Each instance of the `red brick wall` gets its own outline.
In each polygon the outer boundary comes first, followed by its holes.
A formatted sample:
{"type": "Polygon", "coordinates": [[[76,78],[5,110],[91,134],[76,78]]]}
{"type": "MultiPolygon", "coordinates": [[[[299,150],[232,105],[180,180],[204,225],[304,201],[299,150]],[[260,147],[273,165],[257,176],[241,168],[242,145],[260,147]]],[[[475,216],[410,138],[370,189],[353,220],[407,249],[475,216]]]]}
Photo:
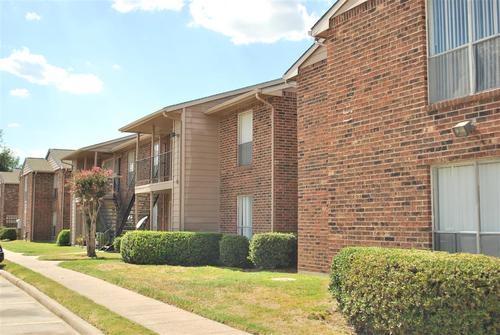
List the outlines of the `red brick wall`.
{"type": "Polygon", "coordinates": [[[282,232],[297,232],[297,127],[297,105],[296,94],[291,92],[284,92],[283,97],[275,97],[270,100],[275,109],[274,132],[275,141],[274,158],[275,171],[274,184],[275,220],[274,225],[274,230],[282,232]]]}
{"type": "MultiPolygon", "coordinates": [[[[269,232],[271,228],[271,108],[263,103],[257,102],[250,105],[235,108],[231,113],[220,120],[219,127],[221,189],[220,197],[221,232],[236,233],[237,229],[237,198],[240,194],[253,196],[253,233],[269,232]],[[253,151],[252,164],[248,166],[238,166],[237,155],[238,146],[237,141],[238,113],[253,110],[253,151]]],[[[284,97],[274,97],[267,100],[275,107],[275,231],[296,231],[296,134],[296,101],[294,93],[286,93],[284,97]]]]}
{"type": "Polygon", "coordinates": [[[298,81],[299,227],[299,270],[328,271],[332,256],[342,247],[350,245],[375,245],[397,247],[431,248],[432,219],[430,172],[431,166],[442,163],[495,157],[500,159],[500,89],[448,102],[429,105],[427,101],[427,74],[425,0],[371,0],[333,19],[326,41],[328,61],[301,69],[298,81]],[[460,121],[477,117],[477,132],[466,138],[454,138],[450,128],[460,121]]]}
{"type": "Polygon", "coordinates": [[[51,173],[37,173],[36,175],[30,173],[20,177],[19,194],[19,215],[23,222],[24,226],[23,234],[29,241],[46,241],[51,240],[52,215],[53,207],[53,181],[54,175],[51,173]],[[25,200],[27,204],[26,216],[24,216],[24,204],[25,200]],[[24,186],[27,182],[27,192],[24,192],[24,186]],[[32,186],[35,186],[34,191],[32,186]]]}
{"type": "Polygon", "coordinates": [[[253,196],[253,229],[254,233],[270,231],[270,224],[271,196],[270,192],[271,150],[271,130],[270,108],[260,103],[255,104],[238,109],[220,121],[219,131],[220,141],[220,170],[221,190],[220,197],[221,231],[228,233],[237,233],[237,196],[242,195],[253,196]],[[237,154],[238,146],[237,141],[238,113],[246,111],[253,109],[253,151],[252,164],[248,166],[238,166],[237,154]]]}
{"type": "MultiPolygon", "coordinates": [[[[54,175],[50,173],[37,173],[34,177],[35,190],[32,205],[34,208],[34,215],[32,221],[32,241],[47,241],[52,239],[52,211],[53,189],[53,181],[54,175]]],[[[27,210],[30,210],[29,205],[27,210]]]]}
{"type": "Polygon", "coordinates": [[[6,217],[10,215],[18,216],[18,206],[19,184],[0,184],[1,190],[0,200],[2,203],[0,206],[0,226],[6,226],[7,224],[6,217]]]}

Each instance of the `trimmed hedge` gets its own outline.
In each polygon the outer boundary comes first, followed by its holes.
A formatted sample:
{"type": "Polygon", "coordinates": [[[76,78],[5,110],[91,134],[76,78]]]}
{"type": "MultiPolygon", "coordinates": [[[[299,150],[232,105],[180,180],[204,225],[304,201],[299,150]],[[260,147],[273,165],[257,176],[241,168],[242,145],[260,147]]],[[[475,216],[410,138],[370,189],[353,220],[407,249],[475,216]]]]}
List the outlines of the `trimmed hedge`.
{"type": "Polygon", "coordinates": [[[70,230],[68,229],[64,229],[60,231],[57,237],[57,239],[56,244],[59,246],[69,246],[71,245],[70,236],[70,230]]]}
{"type": "Polygon", "coordinates": [[[431,251],[352,247],[343,249],[337,254],[332,263],[330,289],[331,293],[337,300],[342,311],[353,325],[360,333],[377,334],[478,334],[500,334],[500,259],[483,255],[461,254],[452,254],[431,251]]]}
{"type": "Polygon", "coordinates": [[[296,236],[290,233],[264,233],[260,234],[257,234],[252,237],[249,247],[249,258],[257,268],[265,269],[286,268],[291,267],[296,265],[297,253],[297,240],[296,236]]]}
{"type": "Polygon", "coordinates": [[[119,236],[116,236],[118,237],[115,237],[112,244],[113,246],[114,251],[116,252],[120,252],[121,248],[121,238],[123,237],[119,236]]]}
{"type": "Polygon", "coordinates": [[[192,266],[199,265],[214,265],[218,263],[219,257],[219,244],[222,234],[218,233],[176,232],[138,231],[128,232],[121,238],[121,254],[124,261],[128,263],[141,264],[163,264],[192,266]]]}
{"type": "Polygon", "coordinates": [[[0,240],[16,240],[17,238],[17,233],[16,228],[13,228],[4,227],[0,228],[0,240]]]}
{"type": "Polygon", "coordinates": [[[249,247],[249,243],[248,239],[244,236],[240,235],[224,235],[220,241],[220,261],[222,265],[230,267],[234,267],[245,268],[250,266],[250,263],[248,259],[249,247]]]}

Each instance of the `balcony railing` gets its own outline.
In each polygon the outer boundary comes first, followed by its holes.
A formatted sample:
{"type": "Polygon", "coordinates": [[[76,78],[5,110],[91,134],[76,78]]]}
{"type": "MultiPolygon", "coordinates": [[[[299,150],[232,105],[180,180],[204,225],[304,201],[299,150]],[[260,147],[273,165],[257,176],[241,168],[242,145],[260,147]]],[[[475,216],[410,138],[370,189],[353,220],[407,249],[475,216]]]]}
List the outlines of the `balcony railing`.
{"type": "Polygon", "coordinates": [[[136,161],[136,185],[142,185],[162,182],[172,180],[171,169],[171,151],[136,161]]]}

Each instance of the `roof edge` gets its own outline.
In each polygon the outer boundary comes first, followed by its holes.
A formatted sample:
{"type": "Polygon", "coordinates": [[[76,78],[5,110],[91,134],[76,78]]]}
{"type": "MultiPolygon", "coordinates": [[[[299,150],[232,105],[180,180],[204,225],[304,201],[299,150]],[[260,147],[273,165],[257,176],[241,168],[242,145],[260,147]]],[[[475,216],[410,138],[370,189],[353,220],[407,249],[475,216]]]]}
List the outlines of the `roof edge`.
{"type": "Polygon", "coordinates": [[[123,132],[133,132],[131,129],[141,125],[142,124],[147,122],[157,116],[162,114],[179,110],[188,107],[219,99],[246,92],[251,90],[256,89],[261,87],[270,86],[281,83],[284,80],[281,78],[272,80],[240,88],[211,95],[197,99],[190,100],[176,104],[170,105],[162,108],[154,112],[132,122],[118,129],[123,132]]]}

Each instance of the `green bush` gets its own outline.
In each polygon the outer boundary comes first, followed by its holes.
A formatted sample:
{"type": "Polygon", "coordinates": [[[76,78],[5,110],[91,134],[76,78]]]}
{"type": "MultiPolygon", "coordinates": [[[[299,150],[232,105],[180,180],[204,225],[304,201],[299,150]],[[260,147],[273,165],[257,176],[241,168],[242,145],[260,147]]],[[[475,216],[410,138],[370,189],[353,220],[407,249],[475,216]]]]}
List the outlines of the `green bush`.
{"type": "Polygon", "coordinates": [[[113,243],[113,248],[115,252],[120,252],[121,248],[121,236],[118,236],[114,238],[113,243]]]}
{"type": "Polygon", "coordinates": [[[244,268],[249,267],[248,255],[249,251],[249,243],[248,239],[244,236],[238,235],[224,235],[220,241],[220,261],[222,265],[231,267],[235,267],[244,268]]]}
{"type": "Polygon", "coordinates": [[[128,263],[143,264],[163,264],[192,266],[197,265],[210,265],[217,264],[219,259],[219,244],[222,234],[217,233],[173,232],[135,231],[126,233],[122,238],[121,243],[121,254],[124,261],[128,263]]]}
{"type": "Polygon", "coordinates": [[[17,238],[17,233],[16,228],[13,228],[4,227],[0,228],[0,240],[16,240],[17,238]]]}
{"type": "Polygon", "coordinates": [[[438,334],[442,335],[461,334],[500,334],[500,259],[483,255],[455,254],[418,250],[409,250],[355,247],[342,249],[333,260],[331,274],[330,291],[337,300],[342,311],[353,325],[360,333],[375,334],[438,334]]]}
{"type": "Polygon", "coordinates": [[[57,239],[56,244],[59,246],[69,246],[71,245],[70,236],[70,230],[68,229],[64,229],[60,231],[57,237],[57,239]]]}
{"type": "Polygon", "coordinates": [[[257,268],[268,269],[283,268],[287,268],[295,265],[297,256],[297,240],[295,235],[287,233],[264,233],[254,235],[250,242],[249,249],[249,258],[257,268]]]}

